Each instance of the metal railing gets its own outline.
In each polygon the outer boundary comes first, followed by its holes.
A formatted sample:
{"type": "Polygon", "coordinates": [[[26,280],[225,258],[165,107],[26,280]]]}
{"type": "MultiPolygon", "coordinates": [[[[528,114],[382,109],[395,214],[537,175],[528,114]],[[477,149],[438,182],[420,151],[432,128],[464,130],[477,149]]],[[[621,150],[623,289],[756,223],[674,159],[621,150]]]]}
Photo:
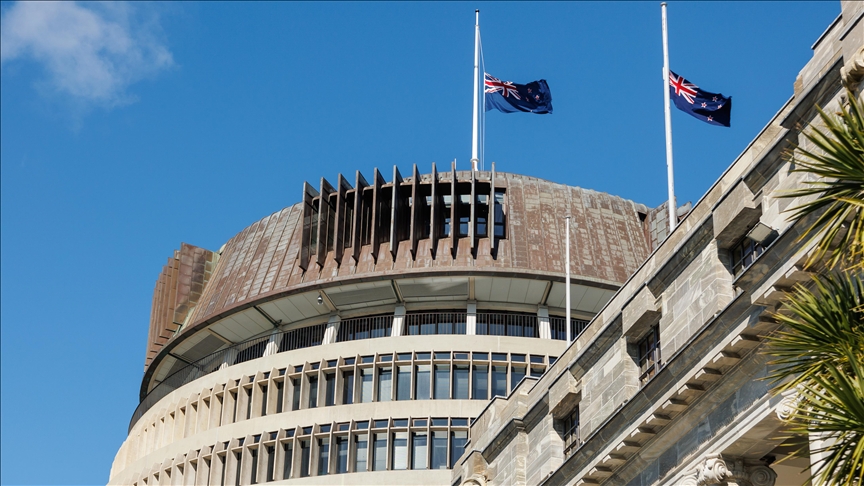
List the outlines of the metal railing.
{"type": "Polygon", "coordinates": [[[476,316],[476,335],[483,335],[508,336],[521,337],[539,337],[538,320],[537,315],[533,314],[501,313],[478,313],[476,316]]]}
{"type": "Polygon", "coordinates": [[[394,315],[390,314],[389,315],[371,316],[341,320],[336,342],[341,342],[391,336],[394,315]]]}
{"type": "Polygon", "coordinates": [[[137,407],[130,421],[129,430],[133,427],[142,416],[159,401],[173,391],[199,378],[225,367],[262,357],[266,351],[270,342],[279,345],[271,353],[290,351],[307,347],[320,345],[323,340],[326,324],[320,324],[278,333],[235,344],[212,353],[183,367],[170,375],[151,389],[137,407]]]}
{"type": "MultiPolygon", "coordinates": [[[[566,318],[550,316],[550,330],[552,339],[562,340],[566,340],[566,331],[565,324],[566,318]]],[[[571,340],[575,340],[587,328],[590,321],[586,320],[571,318],[570,333],[571,331],[571,340]]]]}
{"type": "Polygon", "coordinates": [[[467,313],[463,312],[438,312],[436,313],[413,313],[405,315],[405,322],[404,335],[466,334],[467,313]]]}

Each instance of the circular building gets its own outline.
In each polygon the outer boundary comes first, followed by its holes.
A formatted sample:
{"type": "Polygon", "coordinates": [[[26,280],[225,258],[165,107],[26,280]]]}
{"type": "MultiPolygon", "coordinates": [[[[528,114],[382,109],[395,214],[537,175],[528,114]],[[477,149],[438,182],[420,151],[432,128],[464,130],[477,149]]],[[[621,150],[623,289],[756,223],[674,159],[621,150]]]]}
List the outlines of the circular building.
{"type": "Polygon", "coordinates": [[[651,251],[662,212],[618,197],[514,174],[491,171],[438,172],[433,164],[431,173],[403,177],[395,166],[389,181],[376,170],[369,181],[357,172],[354,177],[303,185],[300,202],[251,224],[215,252],[185,244],[165,264],[155,286],[140,402],[131,419],[128,436],[115,457],[109,483],[137,485],[210,485],[278,482],[290,484],[450,484],[450,469],[468,439],[469,424],[495,396],[505,396],[526,376],[540,376],[566,347],[564,216],[571,215],[571,334],[574,338],[651,251]]]}

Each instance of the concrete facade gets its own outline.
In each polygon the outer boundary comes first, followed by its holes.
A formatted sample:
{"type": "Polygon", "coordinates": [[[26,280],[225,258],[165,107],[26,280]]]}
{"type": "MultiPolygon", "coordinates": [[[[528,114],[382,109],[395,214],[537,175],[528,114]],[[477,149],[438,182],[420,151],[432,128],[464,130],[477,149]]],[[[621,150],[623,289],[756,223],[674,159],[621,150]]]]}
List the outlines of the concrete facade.
{"type": "Polygon", "coordinates": [[[689,485],[801,486],[807,483],[813,457],[807,451],[795,452],[809,437],[782,438],[792,396],[772,395],[764,378],[770,368],[762,351],[766,335],[779,327],[771,317],[784,291],[809,278],[802,265],[811,250],[797,239],[811,221],[790,222],[783,210],[802,201],[777,198],[783,190],[800,187],[809,176],[795,172],[785,152],[796,145],[808,146],[801,132],[817,120],[815,105],[832,112],[846,100],[845,85],[861,98],[862,61],[864,57],[864,3],[842,2],[842,14],[813,46],[813,57],[794,82],[794,95],[685,217],[675,231],[664,240],[542,377],[527,379],[507,397],[496,397],[471,425],[471,439],[449,479],[453,485],[689,485]],[[737,262],[736,249],[754,245],[747,235],[758,223],[773,230],[751,261],[737,262]],[[659,341],[659,353],[644,354],[653,341],[659,341]]]}

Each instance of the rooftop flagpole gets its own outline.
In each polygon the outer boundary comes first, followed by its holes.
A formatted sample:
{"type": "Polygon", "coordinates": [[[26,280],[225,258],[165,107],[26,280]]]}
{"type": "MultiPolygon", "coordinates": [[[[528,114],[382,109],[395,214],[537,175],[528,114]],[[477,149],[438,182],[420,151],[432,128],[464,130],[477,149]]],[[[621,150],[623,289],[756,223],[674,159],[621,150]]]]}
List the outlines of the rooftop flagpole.
{"type": "Polygon", "coordinates": [[[472,171],[477,171],[479,159],[478,156],[479,130],[479,93],[480,85],[479,68],[480,46],[479,13],[479,8],[475,12],[475,41],[474,64],[473,111],[472,150],[471,166],[472,164],[472,171]]]}
{"type": "Polygon", "coordinates": [[[670,102],[669,83],[670,85],[669,70],[668,38],[667,31],[667,15],[666,13],[667,3],[661,3],[662,19],[662,33],[664,64],[663,68],[664,90],[665,127],[666,147],[667,170],[668,188],[668,198],[669,229],[670,235],[677,225],[677,207],[674,192],[674,181],[671,120],[670,102]]]}

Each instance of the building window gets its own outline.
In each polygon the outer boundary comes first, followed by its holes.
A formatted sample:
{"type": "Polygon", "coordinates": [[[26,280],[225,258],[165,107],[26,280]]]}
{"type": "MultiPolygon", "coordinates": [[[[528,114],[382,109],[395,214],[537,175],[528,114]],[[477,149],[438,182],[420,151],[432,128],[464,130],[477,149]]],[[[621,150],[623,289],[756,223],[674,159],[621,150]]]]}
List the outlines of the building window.
{"type": "Polygon", "coordinates": [[[469,377],[470,369],[468,365],[454,365],[452,399],[469,399],[469,377]]]}
{"type": "Polygon", "coordinates": [[[381,471],[386,470],[387,454],[387,434],[383,433],[374,434],[373,445],[373,471],[381,471]]]}
{"type": "Polygon", "coordinates": [[[431,469],[447,469],[447,446],[448,440],[446,431],[432,431],[432,446],[431,469]]]}
{"type": "Polygon", "coordinates": [[[318,376],[309,376],[308,379],[309,385],[308,408],[317,408],[318,388],[318,376]]]}
{"type": "Polygon", "coordinates": [[[326,373],[325,376],[325,406],[333,406],[335,403],[335,387],[336,377],[335,373],[326,373]]]}
{"type": "Polygon", "coordinates": [[[393,432],[392,461],[392,470],[404,470],[408,468],[408,432],[393,432]]]}
{"type": "Polygon", "coordinates": [[[507,366],[492,366],[492,396],[507,396],[507,366]]]}
{"type": "Polygon", "coordinates": [[[416,365],[415,395],[415,399],[420,400],[427,400],[430,398],[431,378],[431,365],[416,365]]]}
{"type": "Polygon", "coordinates": [[[405,329],[407,335],[461,334],[466,334],[466,318],[467,314],[463,312],[445,312],[441,313],[413,313],[405,315],[405,329]]]}
{"type": "Polygon", "coordinates": [[[392,373],[392,368],[379,368],[378,373],[378,401],[391,401],[392,373]]]}
{"type": "Polygon", "coordinates": [[[759,243],[745,236],[742,240],[730,249],[733,274],[736,277],[752,265],[755,260],[764,252],[764,247],[759,243]]]}
{"type": "Polygon", "coordinates": [[[475,365],[473,371],[473,383],[472,398],[475,399],[484,400],[488,399],[488,366],[484,365],[475,365]]]}
{"type": "Polygon", "coordinates": [[[390,337],[392,328],[393,314],[388,315],[372,316],[342,320],[340,323],[337,341],[341,342],[383,337],[390,337]]]}
{"type": "Polygon", "coordinates": [[[640,382],[644,384],[659,371],[661,365],[660,354],[660,344],[659,325],[654,325],[645,336],[638,343],[638,355],[639,359],[638,363],[640,371],[640,382]]]}
{"type": "Polygon", "coordinates": [[[451,434],[451,452],[450,469],[454,466],[459,457],[463,454],[465,445],[467,444],[468,436],[468,431],[453,431],[451,434]]]}
{"type": "Polygon", "coordinates": [[[503,239],[506,238],[506,234],[505,230],[506,226],[505,195],[504,190],[495,190],[494,210],[494,219],[495,223],[494,230],[494,237],[503,239]]]}
{"type": "Polygon", "coordinates": [[[349,446],[348,437],[337,437],[336,440],[337,453],[336,464],[336,472],[339,474],[348,472],[348,450],[349,446]]]}
{"type": "Polygon", "coordinates": [[[426,432],[416,432],[412,434],[412,469],[426,469],[427,465],[428,445],[427,447],[428,436],[426,432]]]}
{"type": "Polygon", "coordinates": [[[512,336],[517,337],[539,337],[537,316],[532,314],[488,313],[478,313],[476,316],[476,334],[482,335],[512,336]]]}
{"type": "Polygon", "coordinates": [[[317,474],[319,476],[328,474],[329,466],[329,439],[323,438],[318,440],[318,469],[317,474]]]}
{"type": "Polygon", "coordinates": [[[526,374],[526,367],[518,366],[511,366],[511,391],[516,388],[516,387],[524,377],[526,374]]]}
{"type": "Polygon", "coordinates": [[[300,443],[300,477],[308,477],[310,474],[310,455],[311,457],[310,440],[301,440],[300,443]]]}
{"type": "MultiPolygon", "coordinates": [[[[566,318],[550,316],[550,327],[552,339],[561,340],[566,340],[566,331],[565,322],[566,318]]],[[[571,331],[571,340],[575,340],[587,327],[590,321],[581,319],[577,319],[571,318],[570,333],[571,331]]]]}
{"type": "Polygon", "coordinates": [[[398,366],[397,368],[396,399],[399,400],[411,400],[411,366],[398,366]]]}
{"type": "Polygon", "coordinates": [[[365,403],[372,402],[373,394],[373,368],[363,368],[360,372],[360,377],[361,381],[360,386],[360,399],[361,403],[365,403]]]}
{"type": "Polygon", "coordinates": [[[343,374],[343,391],[342,404],[353,404],[354,382],[354,371],[345,371],[343,374]]]}
{"type": "Polygon", "coordinates": [[[365,472],[367,469],[368,441],[368,435],[364,434],[355,436],[355,451],[354,472],[365,472]]]}
{"type": "Polygon", "coordinates": [[[291,442],[286,442],[283,446],[284,457],[283,470],[283,479],[287,479],[291,477],[293,447],[291,442]]]}
{"type": "Polygon", "coordinates": [[[580,426],[579,411],[578,403],[572,412],[564,418],[563,422],[564,436],[563,434],[564,446],[565,455],[573,448],[577,446],[581,443],[579,430],[580,426]]]}
{"type": "Polygon", "coordinates": [[[434,399],[449,399],[450,377],[450,369],[449,365],[435,365],[435,380],[434,399]]]}

